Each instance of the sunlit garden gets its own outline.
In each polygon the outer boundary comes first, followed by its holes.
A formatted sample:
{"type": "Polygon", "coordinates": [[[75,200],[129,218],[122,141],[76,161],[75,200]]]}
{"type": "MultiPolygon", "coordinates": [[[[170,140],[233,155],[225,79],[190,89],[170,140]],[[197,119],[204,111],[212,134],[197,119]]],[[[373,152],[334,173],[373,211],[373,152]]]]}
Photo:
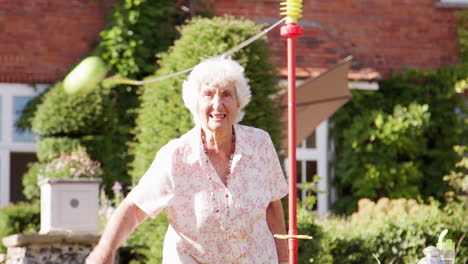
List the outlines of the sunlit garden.
{"type": "MultiPolygon", "coordinates": [[[[410,69],[392,74],[390,78],[379,81],[379,91],[353,91],[353,98],[331,118],[336,157],[332,165],[335,170],[335,186],[338,198],[328,216],[318,216],[314,210],[318,189],[312,184],[304,185],[309,195],[298,203],[298,233],[312,235],[312,240],[300,240],[298,263],[376,264],[405,264],[416,263],[424,256],[423,249],[438,242],[439,235],[447,228],[446,238],[455,241],[456,264],[466,264],[468,259],[468,163],[467,150],[468,128],[466,92],[468,85],[468,32],[459,26],[460,50],[463,59],[456,65],[435,70],[410,69]]],[[[29,170],[23,177],[23,193],[28,201],[0,208],[0,237],[21,233],[30,234],[40,232],[40,189],[37,182],[45,178],[101,178],[99,218],[101,230],[128,192],[134,187],[151,163],[157,151],[170,140],[178,137],[194,126],[180,95],[185,74],[176,77],[140,86],[102,83],[87,93],[68,94],[63,87],[63,81],[59,81],[29,103],[17,125],[38,134],[37,162],[29,164],[29,170]]],[[[163,76],[192,67],[200,60],[223,52],[260,32],[263,27],[252,22],[231,17],[212,17],[208,10],[204,16],[190,18],[185,14],[170,11],[174,1],[135,1],[127,0],[113,10],[106,27],[100,34],[101,40],[91,55],[100,58],[112,74],[131,79],[142,79],[163,76]]],[[[278,151],[283,136],[282,112],[274,98],[280,89],[266,38],[261,38],[232,56],[245,67],[253,95],[242,124],[254,126],[269,132],[278,151]]],[[[127,240],[119,250],[119,258],[122,263],[161,263],[163,242],[168,223],[163,213],[156,218],[145,221],[127,240]]],[[[459,24],[465,25],[468,15],[459,15],[459,24]]],[[[0,253],[6,253],[6,248],[0,244],[0,253]]]]}

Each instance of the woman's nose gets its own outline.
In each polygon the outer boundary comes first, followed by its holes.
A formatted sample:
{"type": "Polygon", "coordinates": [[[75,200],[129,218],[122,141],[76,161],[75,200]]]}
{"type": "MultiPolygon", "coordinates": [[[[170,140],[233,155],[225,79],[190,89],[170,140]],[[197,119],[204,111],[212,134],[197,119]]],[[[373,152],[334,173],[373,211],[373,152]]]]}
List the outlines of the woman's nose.
{"type": "Polygon", "coordinates": [[[222,103],[222,99],[221,96],[220,96],[216,94],[213,98],[213,108],[217,108],[221,107],[222,103]]]}

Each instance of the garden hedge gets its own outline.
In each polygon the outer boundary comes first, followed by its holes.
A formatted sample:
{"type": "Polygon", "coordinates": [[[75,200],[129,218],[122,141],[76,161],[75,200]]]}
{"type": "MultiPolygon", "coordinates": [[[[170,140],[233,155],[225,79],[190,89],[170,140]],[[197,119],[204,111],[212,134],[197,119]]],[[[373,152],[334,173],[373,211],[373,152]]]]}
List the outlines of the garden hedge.
{"type": "Polygon", "coordinates": [[[439,208],[439,204],[435,202],[428,205],[418,204],[415,200],[382,198],[376,203],[366,199],[359,200],[359,210],[349,217],[326,217],[318,220],[311,214],[299,213],[298,222],[299,233],[314,235],[314,240],[301,240],[299,244],[299,263],[342,264],[377,264],[373,254],[383,263],[406,264],[411,264],[415,263],[424,256],[422,250],[429,245],[436,245],[439,234],[445,229],[450,229],[446,237],[458,242],[462,239],[457,255],[457,264],[466,263],[468,252],[468,239],[463,239],[468,229],[468,224],[466,220],[467,214],[461,205],[454,214],[439,208]]]}
{"type": "Polygon", "coordinates": [[[32,131],[43,136],[53,136],[70,135],[74,137],[89,134],[101,133],[105,121],[104,104],[105,99],[101,89],[97,89],[85,95],[77,95],[71,96],[66,93],[63,88],[62,83],[58,83],[48,91],[44,96],[42,103],[38,106],[32,121],[32,131]]]}
{"type": "MultiPolygon", "coordinates": [[[[0,239],[10,235],[21,233],[30,234],[39,232],[40,226],[40,205],[37,201],[34,203],[26,203],[22,202],[15,204],[11,204],[7,206],[0,208],[0,239]]],[[[6,249],[2,243],[0,243],[0,253],[6,253],[6,249]]]]}

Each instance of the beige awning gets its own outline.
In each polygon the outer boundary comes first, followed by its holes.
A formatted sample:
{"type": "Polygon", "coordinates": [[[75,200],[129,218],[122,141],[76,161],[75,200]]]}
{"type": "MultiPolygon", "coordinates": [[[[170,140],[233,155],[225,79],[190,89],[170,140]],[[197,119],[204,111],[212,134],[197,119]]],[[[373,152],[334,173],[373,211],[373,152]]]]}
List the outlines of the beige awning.
{"type": "MultiPolygon", "coordinates": [[[[312,134],[320,122],[329,118],[352,97],[348,87],[348,80],[347,76],[352,57],[348,57],[342,61],[327,70],[318,76],[308,80],[296,88],[296,142],[299,144],[310,135],[312,134]]],[[[287,92],[281,100],[281,106],[286,109],[287,107],[287,92]]],[[[284,138],[282,146],[285,148],[287,147],[287,137],[284,138]]],[[[284,121],[287,125],[287,109],[284,112],[284,121]]]]}

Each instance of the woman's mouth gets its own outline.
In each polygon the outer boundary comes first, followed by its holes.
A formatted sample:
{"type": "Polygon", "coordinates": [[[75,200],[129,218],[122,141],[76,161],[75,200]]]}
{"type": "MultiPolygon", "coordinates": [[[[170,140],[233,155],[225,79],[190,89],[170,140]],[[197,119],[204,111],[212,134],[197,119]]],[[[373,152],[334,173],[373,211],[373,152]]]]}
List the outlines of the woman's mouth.
{"type": "Polygon", "coordinates": [[[210,118],[215,119],[222,119],[226,118],[227,115],[225,114],[210,114],[210,116],[209,114],[210,118]]]}

